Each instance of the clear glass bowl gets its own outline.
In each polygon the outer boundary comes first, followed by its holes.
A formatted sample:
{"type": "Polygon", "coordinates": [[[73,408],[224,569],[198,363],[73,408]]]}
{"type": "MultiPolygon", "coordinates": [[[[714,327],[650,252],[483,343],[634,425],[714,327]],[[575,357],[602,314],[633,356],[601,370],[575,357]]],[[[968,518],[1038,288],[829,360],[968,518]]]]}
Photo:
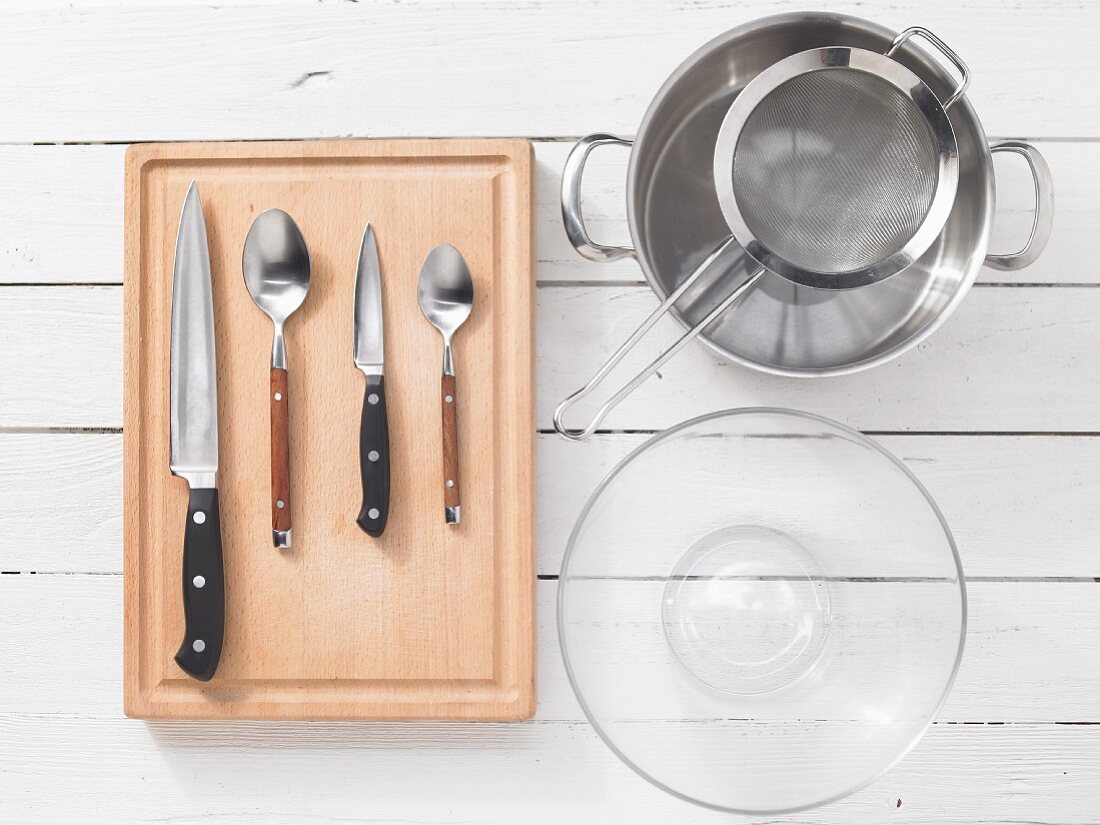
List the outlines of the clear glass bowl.
{"type": "Polygon", "coordinates": [[[846,796],[880,776],[917,742],[946,698],[962,654],[966,621],[965,581],[953,538],[934,501],[901,462],[862,434],[828,419],[788,410],[754,408],[723,412],[688,421],[651,439],[625,459],[594,492],[575,526],[563,561],[558,594],[559,634],[568,675],[583,709],[605,742],[635,771],[664,790],[697,804],[737,813],[772,814],[801,810],[846,796]]]}

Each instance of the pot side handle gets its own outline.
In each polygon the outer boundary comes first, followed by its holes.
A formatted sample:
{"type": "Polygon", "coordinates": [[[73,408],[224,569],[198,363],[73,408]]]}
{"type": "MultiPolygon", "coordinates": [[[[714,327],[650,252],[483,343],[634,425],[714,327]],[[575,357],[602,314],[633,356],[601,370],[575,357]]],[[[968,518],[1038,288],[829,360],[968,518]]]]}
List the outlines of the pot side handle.
{"type": "Polygon", "coordinates": [[[607,262],[627,258],[636,258],[635,249],[625,246],[610,246],[597,243],[590,238],[585,227],[581,205],[581,183],[586,161],[592,150],[603,145],[632,146],[633,141],[606,134],[598,133],[582,137],[571,151],[564,166],[561,188],[561,203],[563,223],[569,240],[578,253],[587,259],[599,262],[607,262]]]}
{"type": "Polygon", "coordinates": [[[1024,246],[1016,253],[987,255],[984,264],[990,268],[1003,271],[1019,270],[1032,264],[1042,253],[1049,239],[1052,229],[1054,210],[1054,196],[1052,176],[1048,165],[1040,152],[1030,144],[1018,141],[1003,141],[990,146],[990,153],[1009,152],[1021,155],[1028,163],[1034,182],[1035,204],[1034,218],[1030,234],[1024,246]]]}
{"type": "Polygon", "coordinates": [[[885,56],[892,57],[897,50],[910,39],[915,36],[921,37],[928,43],[937,48],[941,54],[953,65],[959,74],[959,80],[951,95],[943,106],[945,111],[961,98],[968,88],[971,79],[969,68],[959,55],[942,40],[930,31],[922,27],[912,27],[900,33],[895,39],[889,49],[885,52],[885,56]]]}

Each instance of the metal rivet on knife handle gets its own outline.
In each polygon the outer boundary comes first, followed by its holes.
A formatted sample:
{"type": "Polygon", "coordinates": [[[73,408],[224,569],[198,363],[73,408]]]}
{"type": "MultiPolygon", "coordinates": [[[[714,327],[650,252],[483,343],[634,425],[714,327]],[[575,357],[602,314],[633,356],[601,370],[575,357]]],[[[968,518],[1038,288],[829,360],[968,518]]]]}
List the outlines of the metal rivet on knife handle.
{"type": "Polygon", "coordinates": [[[380,259],[373,227],[368,223],[364,229],[357,269],[353,313],[353,360],[356,367],[364,373],[365,386],[360,426],[359,449],[362,498],[356,522],[363,531],[373,538],[380,538],[387,526],[390,491],[390,456],[387,413],[385,400],[383,314],[380,259]]]}
{"type": "Polygon", "coordinates": [[[170,370],[170,469],[173,474],[186,480],[189,487],[187,516],[184,524],[182,554],[183,639],[174,659],[181,669],[193,678],[204,681],[212,679],[219,663],[224,633],[224,595],[223,566],[217,485],[218,449],[217,389],[212,280],[205,220],[197,186],[193,181],[185,198],[177,234],[173,274],[170,370]]]}

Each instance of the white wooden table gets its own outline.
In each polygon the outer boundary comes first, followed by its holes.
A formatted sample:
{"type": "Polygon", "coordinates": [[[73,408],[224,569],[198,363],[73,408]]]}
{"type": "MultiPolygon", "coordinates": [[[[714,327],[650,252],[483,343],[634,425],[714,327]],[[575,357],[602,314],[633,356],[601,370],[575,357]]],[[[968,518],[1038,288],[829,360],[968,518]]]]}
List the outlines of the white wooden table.
{"type": "MultiPolygon", "coordinates": [[[[1052,164],[1058,194],[1054,237],[1040,262],[1015,276],[986,270],[958,313],[929,341],[896,362],[856,376],[811,382],[777,379],[719,363],[701,347],[688,350],[619,409],[589,446],[568,445],[550,434],[550,411],[655,304],[634,265],[585,263],[569,249],[560,226],[557,179],[571,140],[591,130],[632,133],[662,79],[699,44],[735,24],[805,3],[714,0],[657,3],[523,2],[180,2],[164,7],[132,0],[0,2],[0,571],[0,820],[6,823],[129,822],[338,823],[690,823],[734,820],[678,801],[637,778],[598,741],[569,690],[558,653],[552,602],[565,537],[586,495],[607,470],[650,432],[704,411],[755,403],[817,411],[873,433],[927,484],[955,530],[970,583],[971,617],[966,655],[951,699],[921,745],[886,777],[844,802],[777,822],[849,823],[896,822],[1094,823],[1100,821],[1100,319],[1100,95],[1100,6],[1062,0],[947,0],[817,3],[900,27],[923,24],[947,39],[973,67],[972,100],[990,136],[1035,139],[1052,164]],[[405,135],[514,135],[535,137],[538,167],[539,711],[524,724],[146,724],[124,718],[121,707],[121,396],[122,158],[134,141],[405,135]]],[[[624,241],[623,160],[594,161],[587,208],[598,237],[624,241]]],[[[1001,162],[995,248],[1011,247],[1027,228],[1030,191],[1026,171],[1001,162]]]]}

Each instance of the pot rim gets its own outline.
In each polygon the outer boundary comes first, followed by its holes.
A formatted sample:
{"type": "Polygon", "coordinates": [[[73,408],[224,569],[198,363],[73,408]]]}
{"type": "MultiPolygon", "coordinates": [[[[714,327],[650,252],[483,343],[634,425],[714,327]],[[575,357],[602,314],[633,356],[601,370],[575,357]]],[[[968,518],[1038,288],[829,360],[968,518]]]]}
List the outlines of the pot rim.
{"type": "MultiPolygon", "coordinates": [[[[985,173],[987,207],[981,223],[978,240],[965,272],[951,298],[925,327],[901,344],[854,362],[825,368],[793,368],[761,363],[727,349],[716,343],[704,332],[696,339],[718,356],[763,373],[786,377],[817,378],[853,374],[892,360],[923,342],[943,325],[961,303],[975,281],[986,257],[995,209],[995,179],[989,143],[982,124],[965,94],[951,106],[951,115],[961,117],[976,135],[981,153],[981,165],[985,173]]],[[[668,296],[653,273],[644,245],[639,243],[640,231],[634,206],[637,187],[639,148],[644,148],[658,109],[673,88],[705,58],[751,32],[784,24],[826,23],[855,25],[872,34],[879,35],[889,44],[898,34],[878,23],[851,15],[815,12],[789,12],[755,19],[726,31],[710,39],[684,59],[662,84],[650,102],[635,134],[628,163],[625,193],[628,228],[639,266],[650,289],[663,301],[668,296]]],[[[692,326],[674,305],[668,312],[686,329],[692,326]]]]}

